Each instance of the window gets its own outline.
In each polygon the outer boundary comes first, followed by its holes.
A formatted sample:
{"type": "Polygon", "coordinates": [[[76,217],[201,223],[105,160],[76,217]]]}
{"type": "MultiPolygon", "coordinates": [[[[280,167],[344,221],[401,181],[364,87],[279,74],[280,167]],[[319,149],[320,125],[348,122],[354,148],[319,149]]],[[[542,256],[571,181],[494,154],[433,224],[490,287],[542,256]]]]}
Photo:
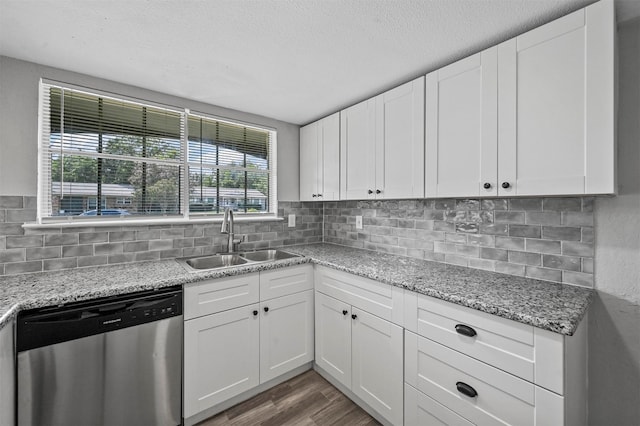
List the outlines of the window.
{"type": "Polygon", "coordinates": [[[268,212],[271,204],[270,197],[270,162],[273,156],[270,151],[271,144],[271,132],[261,129],[238,125],[228,122],[190,115],[188,119],[188,165],[190,189],[190,211],[211,211],[220,212],[229,207],[236,211],[247,213],[268,212]]]}
{"type": "Polygon", "coordinates": [[[191,215],[219,214],[228,206],[239,213],[262,214],[275,212],[274,165],[275,131],[206,116],[191,114],[186,110],[140,102],[49,82],[41,82],[40,107],[39,220],[70,219],[87,216],[165,217],[187,218],[191,215]]]}

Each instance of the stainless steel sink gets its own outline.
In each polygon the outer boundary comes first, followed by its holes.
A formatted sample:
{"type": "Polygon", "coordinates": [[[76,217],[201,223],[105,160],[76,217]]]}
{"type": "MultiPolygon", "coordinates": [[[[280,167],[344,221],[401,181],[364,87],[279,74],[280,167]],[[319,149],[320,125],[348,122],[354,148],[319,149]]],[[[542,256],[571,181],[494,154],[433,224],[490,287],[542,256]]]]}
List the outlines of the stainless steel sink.
{"type": "Polygon", "coordinates": [[[218,254],[209,256],[186,259],[185,263],[191,267],[198,270],[220,268],[228,267],[246,264],[247,260],[241,257],[237,254],[218,254]]]}
{"type": "Polygon", "coordinates": [[[259,251],[242,253],[241,256],[246,259],[256,262],[270,261],[286,259],[295,257],[299,257],[299,255],[293,254],[285,251],[273,249],[269,249],[267,250],[261,250],[259,251]]]}
{"type": "Polygon", "coordinates": [[[268,262],[292,258],[302,256],[281,250],[273,249],[267,249],[250,252],[223,254],[218,254],[206,256],[178,259],[180,263],[186,266],[189,271],[197,271],[226,268],[243,265],[268,262]]]}

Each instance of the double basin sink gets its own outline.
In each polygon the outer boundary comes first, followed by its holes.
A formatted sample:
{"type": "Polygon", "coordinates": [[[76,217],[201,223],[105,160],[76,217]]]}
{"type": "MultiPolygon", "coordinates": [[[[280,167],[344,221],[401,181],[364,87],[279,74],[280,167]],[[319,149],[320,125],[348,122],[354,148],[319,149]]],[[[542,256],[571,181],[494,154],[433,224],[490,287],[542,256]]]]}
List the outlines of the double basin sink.
{"type": "Polygon", "coordinates": [[[188,269],[195,271],[217,269],[226,268],[243,265],[281,260],[290,258],[301,257],[300,255],[290,253],[282,250],[271,249],[237,253],[227,253],[204,256],[180,259],[180,262],[186,265],[188,269]]]}

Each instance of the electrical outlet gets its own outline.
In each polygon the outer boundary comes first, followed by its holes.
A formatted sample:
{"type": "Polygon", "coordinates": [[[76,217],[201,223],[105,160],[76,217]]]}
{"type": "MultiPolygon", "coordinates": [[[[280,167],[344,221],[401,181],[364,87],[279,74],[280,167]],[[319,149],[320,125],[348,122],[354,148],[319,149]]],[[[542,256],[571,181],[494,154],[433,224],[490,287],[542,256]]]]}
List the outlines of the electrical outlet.
{"type": "Polygon", "coordinates": [[[288,227],[295,227],[295,214],[289,214],[288,217],[288,227]]]}
{"type": "Polygon", "coordinates": [[[363,217],[361,216],[356,216],[356,223],[355,225],[356,229],[363,229],[363,217]]]}

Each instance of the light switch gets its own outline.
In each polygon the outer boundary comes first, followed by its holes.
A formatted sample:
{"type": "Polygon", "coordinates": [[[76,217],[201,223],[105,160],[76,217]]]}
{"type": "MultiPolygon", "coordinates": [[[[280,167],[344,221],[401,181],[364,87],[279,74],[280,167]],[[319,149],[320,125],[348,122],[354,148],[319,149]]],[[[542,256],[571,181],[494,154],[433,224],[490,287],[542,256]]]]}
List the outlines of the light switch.
{"type": "Polygon", "coordinates": [[[356,229],[363,229],[363,217],[361,216],[356,216],[356,223],[355,225],[356,229]]]}
{"type": "Polygon", "coordinates": [[[289,214],[288,217],[288,227],[295,227],[295,214],[289,214]]]}

